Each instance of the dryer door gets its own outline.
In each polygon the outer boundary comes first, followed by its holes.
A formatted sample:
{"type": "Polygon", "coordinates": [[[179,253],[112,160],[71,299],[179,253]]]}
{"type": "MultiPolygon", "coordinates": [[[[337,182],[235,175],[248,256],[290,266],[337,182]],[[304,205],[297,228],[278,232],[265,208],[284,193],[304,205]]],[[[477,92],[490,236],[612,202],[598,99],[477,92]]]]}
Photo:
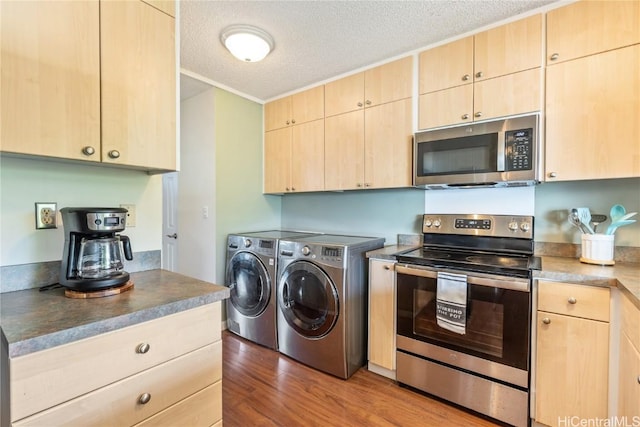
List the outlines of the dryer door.
{"type": "Polygon", "coordinates": [[[269,303],[271,291],[271,285],[267,270],[264,265],[257,256],[249,252],[242,251],[235,253],[227,265],[226,278],[226,284],[230,289],[230,300],[234,308],[243,315],[250,317],[254,317],[260,315],[265,309],[269,303]]]}
{"type": "Polygon", "coordinates": [[[318,266],[310,262],[300,260],[293,262],[286,267],[280,276],[278,301],[279,307],[288,324],[301,335],[310,338],[319,338],[329,333],[335,324],[339,314],[339,300],[337,290],[328,275],[318,266]]]}

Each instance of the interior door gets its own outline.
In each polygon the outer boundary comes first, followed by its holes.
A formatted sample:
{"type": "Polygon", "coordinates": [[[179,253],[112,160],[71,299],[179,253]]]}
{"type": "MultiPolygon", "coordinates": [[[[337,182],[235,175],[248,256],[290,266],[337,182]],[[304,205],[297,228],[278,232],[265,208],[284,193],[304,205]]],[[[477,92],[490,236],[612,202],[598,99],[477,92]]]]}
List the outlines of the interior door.
{"type": "Polygon", "coordinates": [[[177,209],[178,195],[178,172],[163,174],[163,223],[162,254],[162,268],[173,272],[177,272],[178,248],[178,213],[177,209]]]}

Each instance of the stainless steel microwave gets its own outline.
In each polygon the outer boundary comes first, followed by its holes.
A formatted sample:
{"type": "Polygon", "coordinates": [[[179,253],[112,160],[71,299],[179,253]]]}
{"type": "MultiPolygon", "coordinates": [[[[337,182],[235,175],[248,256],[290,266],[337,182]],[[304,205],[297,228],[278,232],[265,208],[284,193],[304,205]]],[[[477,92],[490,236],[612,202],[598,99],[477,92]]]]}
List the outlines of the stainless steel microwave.
{"type": "Polygon", "coordinates": [[[523,186],[534,185],[540,181],[541,173],[540,120],[538,114],[528,115],[478,123],[461,125],[417,132],[414,136],[414,186],[431,189],[515,186],[523,186]]]}

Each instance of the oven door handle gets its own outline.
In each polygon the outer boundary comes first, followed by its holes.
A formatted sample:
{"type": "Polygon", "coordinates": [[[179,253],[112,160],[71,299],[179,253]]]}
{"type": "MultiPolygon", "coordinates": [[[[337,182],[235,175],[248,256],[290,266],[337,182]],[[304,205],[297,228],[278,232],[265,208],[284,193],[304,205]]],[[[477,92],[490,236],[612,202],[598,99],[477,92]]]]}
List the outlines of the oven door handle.
{"type": "MultiPolygon", "coordinates": [[[[530,284],[528,279],[513,277],[494,275],[489,275],[483,276],[467,274],[467,283],[476,285],[520,291],[530,292],[530,284]]],[[[437,279],[437,271],[427,268],[419,266],[412,266],[404,264],[398,264],[395,269],[397,274],[403,274],[428,278],[437,279]]],[[[443,269],[439,271],[457,274],[466,274],[463,272],[443,269]]]]}

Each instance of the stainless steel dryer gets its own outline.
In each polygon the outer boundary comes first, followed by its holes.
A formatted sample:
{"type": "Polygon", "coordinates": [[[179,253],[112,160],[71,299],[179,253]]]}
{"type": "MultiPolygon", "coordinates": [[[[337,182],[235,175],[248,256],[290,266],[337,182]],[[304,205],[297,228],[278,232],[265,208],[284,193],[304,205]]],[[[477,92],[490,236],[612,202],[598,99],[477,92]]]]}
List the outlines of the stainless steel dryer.
{"type": "Polygon", "coordinates": [[[309,366],[344,379],[348,378],[365,363],[367,328],[366,316],[367,293],[367,263],[364,252],[382,247],[384,243],[384,238],[331,235],[319,235],[280,241],[279,248],[277,301],[278,305],[278,339],[280,352],[309,366]]]}
{"type": "Polygon", "coordinates": [[[307,233],[290,231],[271,230],[267,231],[232,234],[228,236],[225,286],[230,287],[230,298],[226,300],[227,318],[227,326],[230,331],[242,337],[269,348],[277,349],[276,313],[276,301],[275,294],[278,245],[279,239],[284,238],[292,239],[298,237],[311,235],[307,233]]]}

